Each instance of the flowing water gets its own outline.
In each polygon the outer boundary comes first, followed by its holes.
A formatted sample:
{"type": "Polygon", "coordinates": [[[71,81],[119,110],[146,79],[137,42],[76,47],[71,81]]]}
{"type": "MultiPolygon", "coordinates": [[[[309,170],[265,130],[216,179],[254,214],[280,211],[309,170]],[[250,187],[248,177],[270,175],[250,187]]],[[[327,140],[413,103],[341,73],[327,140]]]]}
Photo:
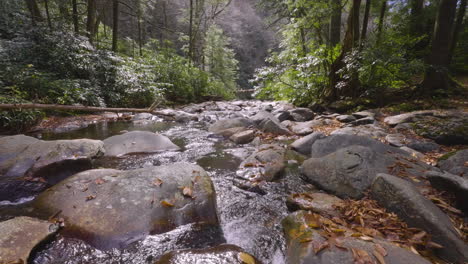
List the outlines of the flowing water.
{"type": "MultiPolygon", "coordinates": [[[[118,134],[122,131],[143,130],[158,132],[170,138],[173,142],[181,147],[182,151],[151,154],[130,155],[117,158],[101,158],[95,161],[94,167],[114,168],[124,170],[160,165],[181,161],[195,163],[203,167],[211,176],[217,195],[217,209],[225,242],[239,246],[265,263],[284,264],[283,257],[285,243],[281,226],[281,221],[288,213],[285,201],[288,194],[308,188],[300,179],[296,165],[290,165],[280,181],[262,184],[260,192],[247,191],[241,188],[243,179],[236,177],[236,170],[243,159],[256,150],[254,145],[237,145],[207,131],[208,122],[196,122],[180,123],[158,120],[144,123],[121,122],[98,123],[83,129],[59,134],[45,133],[33,135],[46,140],[83,138],[102,139],[118,134]]],[[[175,249],[192,248],[205,248],[224,242],[214,238],[215,234],[201,233],[197,226],[190,224],[160,235],[150,235],[122,250],[116,249],[105,251],[98,250],[80,240],[68,238],[58,235],[40,248],[33,258],[34,264],[56,263],[151,263],[164,253],[175,249]]],[[[0,202],[0,221],[19,215],[28,215],[33,210],[27,206],[35,197],[27,197],[15,202],[0,202]]],[[[205,112],[205,117],[214,116],[205,112]]],[[[222,113],[227,117],[233,113],[222,113]]]]}

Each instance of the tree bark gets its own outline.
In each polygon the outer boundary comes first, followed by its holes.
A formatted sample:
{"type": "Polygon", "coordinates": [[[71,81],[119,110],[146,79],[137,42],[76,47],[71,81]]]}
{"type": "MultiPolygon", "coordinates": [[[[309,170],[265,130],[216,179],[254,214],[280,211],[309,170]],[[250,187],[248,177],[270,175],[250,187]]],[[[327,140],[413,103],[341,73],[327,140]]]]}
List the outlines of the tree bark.
{"type": "Polygon", "coordinates": [[[96,0],[88,0],[87,3],[87,34],[90,41],[92,43],[94,42],[94,38],[96,33],[96,27],[95,29],[96,23],[96,13],[97,11],[96,0]]]}
{"type": "Polygon", "coordinates": [[[424,0],[411,0],[410,5],[411,5],[410,18],[410,34],[413,36],[421,36],[424,30],[424,24],[422,20],[422,16],[424,7],[424,0]]]}
{"type": "Polygon", "coordinates": [[[194,15],[193,14],[194,10],[193,3],[194,0],[188,0],[190,1],[189,12],[190,12],[189,17],[189,54],[188,54],[190,59],[193,61],[193,48],[194,50],[193,43],[193,23],[194,25],[193,20],[194,15]]]}
{"type": "Polygon", "coordinates": [[[377,46],[379,46],[381,42],[383,31],[383,26],[385,21],[384,21],[387,8],[387,1],[383,1],[380,12],[378,25],[377,36],[377,46]]]}
{"type": "Polygon", "coordinates": [[[447,90],[450,85],[450,81],[448,73],[448,69],[450,57],[450,52],[451,40],[454,29],[454,22],[455,18],[457,1],[453,0],[441,0],[438,11],[436,25],[434,31],[434,36],[432,42],[431,52],[427,60],[428,65],[422,85],[425,94],[428,95],[432,94],[436,90],[447,90]]]}
{"type": "Polygon", "coordinates": [[[72,0],[72,14],[73,20],[74,30],[76,34],[79,34],[79,20],[78,13],[77,0],[72,0]]]}
{"type": "Polygon", "coordinates": [[[69,6],[67,5],[68,1],[64,0],[59,0],[57,1],[59,12],[60,14],[62,19],[63,19],[67,22],[69,22],[70,15],[69,12],[69,6]]]}
{"type": "Polygon", "coordinates": [[[47,20],[49,29],[53,30],[52,29],[52,25],[51,18],[49,10],[49,4],[48,0],[44,0],[44,5],[46,13],[47,20]]]}
{"type": "Polygon", "coordinates": [[[449,66],[452,61],[453,55],[458,41],[459,35],[463,27],[464,18],[466,11],[467,4],[467,0],[461,0],[460,5],[458,9],[457,16],[455,24],[455,27],[453,32],[450,47],[449,64],[449,66]]]}
{"type": "Polygon", "coordinates": [[[332,9],[332,12],[330,24],[330,34],[329,32],[330,45],[333,47],[340,43],[341,39],[341,18],[342,14],[341,5],[341,0],[330,0],[330,4],[332,9]]]}
{"type": "Polygon", "coordinates": [[[43,21],[43,18],[38,6],[36,0],[26,0],[26,4],[29,11],[31,15],[31,20],[34,27],[38,21],[39,22],[43,21]]]}
{"type": "Polygon", "coordinates": [[[142,30],[142,16],[143,16],[142,12],[141,1],[139,0],[137,0],[137,20],[138,18],[137,24],[138,36],[139,54],[141,56],[143,56],[143,52],[142,45],[143,47],[142,30]]]}
{"type": "Polygon", "coordinates": [[[360,40],[361,47],[363,46],[367,36],[368,23],[369,19],[370,10],[371,4],[371,0],[366,0],[365,12],[363,21],[361,37],[361,42],[360,40]]]}
{"type": "Polygon", "coordinates": [[[112,51],[117,52],[118,47],[118,43],[119,23],[119,4],[118,0],[113,0],[113,26],[112,45],[112,51]]]}

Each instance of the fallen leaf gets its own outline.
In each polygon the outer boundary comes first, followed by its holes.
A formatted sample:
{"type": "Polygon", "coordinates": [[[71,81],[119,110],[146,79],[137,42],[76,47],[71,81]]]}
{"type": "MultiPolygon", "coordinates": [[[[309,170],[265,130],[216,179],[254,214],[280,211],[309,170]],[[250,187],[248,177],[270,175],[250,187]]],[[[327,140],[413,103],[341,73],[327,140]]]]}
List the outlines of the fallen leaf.
{"type": "Polygon", "coordinates": [[[381,264],[386,264],[385,259],[384,261],[384,256],[380,255],[382,254],[377,251],[374,251],[373,253],[375,257],[378,261],[381,264]]]}
{"type": "Polygon", "coordinates": [[[184,187],[182,191],[183,195],[187,197],[194,198],[193,195],[193,190],[189,187],[184,187]]]}
{"type": "Polygon", "coordinates": [[[254,258],[250,255],[246,253],[242,252],[241,251],[238,256],[241,261],[245,264],[256,264],[256,262],[254,258]]]}
{"type": "Polygon", "coordinates": [[[153,181],[153,185],[157,186],[158,187],[162,185],[163,181],[161,179],[157,178],[153,181]]]}
{"type": "Polygon", "coordinates": [[[105,183],[106,181],[100,178],[100,179],[95,180],[95,182],[97,185],[101,185],[105,183]]]}
{"type": "Polygon", "coordinates": [[[90,195],[86,197],[86,201],[89,201],[94,199],[97,197],[94,195],[90,195]]]}
{"type": "Polygon", "coordinates": [[[358,238],[362,239],[360,240],[369,241],[373,241],[373,238],[368,236],[362,236],[358,238]]]}
{"type": "Polygon", "coordinates": [[[377,251],[380,255],[384,256],[384,257],[388,255],[388,254],[385,248],[379,244],[375,244],[375,251],[377,251]]]}
{"type": "Polygon", "coordinates": [[[324,249],[328,247],[329,247],[329,243],[326,241],[319,243],[313,245],[313,249],[315,254],[317,254],[324,249]]]}
{"type": "Polygon", "coordinates": [[[170,201],[164,200],[163,200],[160,202],[162,206],[167,207],[174,207],[174,204],[169,202],[170,201]]]}

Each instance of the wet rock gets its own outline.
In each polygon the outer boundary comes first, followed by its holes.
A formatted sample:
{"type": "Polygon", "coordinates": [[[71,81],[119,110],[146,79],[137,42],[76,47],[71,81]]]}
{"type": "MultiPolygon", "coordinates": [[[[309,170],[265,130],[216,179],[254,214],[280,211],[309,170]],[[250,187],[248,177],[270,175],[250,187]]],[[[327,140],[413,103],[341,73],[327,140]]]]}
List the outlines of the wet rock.
{"type": "Polygon", "coordinates": [[[240,132],[239,132],[235,134],[230,137],[230,140],[238,144],[245,144],[249,143],[254,139],[255,135],[255,131],[253,130],[248,130],[240,132]]]}
{"type": "Polygon", "coordinates": [[[280,135],[290,135],[291,133],[290,131],[275,118],[273,117],[274,118],[270,118],[266,119],[259,124],[260,129],[264,132],[269,133],[280,135]]]}
{"type": "Polygon", "coordinates": [[[435,188],[446,191],[454,195],[457,201],[458,206],[468,215],[468,179],[448,173],[444,173],[431,171],[431,172],[426,173],[426,176],[431,183],[431,185],[435,188]]]}
{"type": "Polygon", "coordinates": [[[438,165],[441,169],[449,172],[453,174],[458,175],[465,177],[468,177],[468,149],[464,149],[457,152],[452,155],[448,155],[448,157],[444,159],[440,160],[439,159],[438,165]]]}
{"type": "Polygon", "coordinates": [[[237,175],[243,178],[253,181],[259,181],[263,180],[268,181],[272,181],[276,179],[283,171],[285,167],[285,156],[286,150],[278,145],[273,145],[267,144],[265,145],[261,145],[258,150],[241,163],[237,172],[237,175]]]}
{"type": "Polygon", "coordinates": [[[152,153],[166,151],[175,151],[180,149],[179,147],[170,141],[170,139],[162,135],[151,132],[145,131],[132,131],[124,134],[120,135],[113,136],[104,140],[105,156],[118,156],[135,153],[152,153]]]}
{"type": "Polygon", "coordinates": [[[58,229],[57,225],[41,220],[22,216],[24,217],[17,217],[0,223],[0,263],[28,263],[30,254],[36,247],[39,244],[55,233],[58,229]]]}
{"type": "Polygon", "coordinates": [[[323,216],[330,217],[339,217],[340,213],[336,210],[336,206],[344,201],[335,196],[324,193],[316,192],[318,193],[305,193],[293,194],[288,197],[286,202],[289,210],[291,211],[304,210],[308,210],[319,214],[323,216]]]}
{"type": "Polygon", "coordinates": [[[149,120],[153,119],[154,115],[150,113],[141,113],[134,115],[132,118],[133,121],[144,120],[149,120]]]}
{"type": "Polygon", "coordinates": [[[194,114],[187,113],[187,112],[170,109],[163,109],[165,110],[158,111],[156,112],[158,116],[162,116],[163,117],[167,120],[181,122],[197,121],[198,119],[198,115],[194,114]]]}
{"type": "Polygon", "coordinates": [[[223,130],[218,133],[218,135],[220,135],[226,138],[229,138],[234,135],[238,133],[240,133],[249,129],[245,127],[233,127],[235,128],[231,128],[223,130]]]}
{"type": "Polygon", "coordinates": [[[311,148],[313,144],[316,140],[321,139],[326,137],[323,133],[319,132],[315,132],[313,133],[297,140],[291,144],[291,148],[296,151],[300,153],[305,155],[309,155],[311,152],[311,148]]]}
{"type": "Polygon", "coordinates": [[[302,172],[310,182],[318,187],[342,198],[354,198],[358,199],[362,197],[367,189],[369,188],[377,173],[398,173],[417,178],[421,177],[425,171],[432,168],[428,165],[415,160],[406,154],[389,153],[385,151],[381,152],[376,148],[353,145],[339,150],[321,158],[314,158],[306,160],[302,166],[302,172]]]}
{"type": "Polygon", "coordinates": [[[125,171],[103,169],[86,171],[73,176],[46,191],[38,196],[33,205],[36,210],[47,215],[52,215],[60,212],[59,217],[64,218],[66,224],[62,235],[81,239],[100,249],[106,249],[116,247],[124,247],[130,243],[144,237],[149,234],[160,234],[190,223],[204,223],[206,228],[219,229],[216,207],[216,198],[214,189],[210,178],[201,167],[188,163],[175,163],[168,165],[125,171]]]}
{"type": "Polygon", "coordinates": [[[411,226],[420,228],[431,234],[432,240],[444,246],[445,247],[436,251],[443,258],[448,261],[460,263],[468,261],[468,246],[462,241],[448,216],[443,213],[437,206],[420,194],[416,188],[410,182],[394,176],[386,174],[378,174],[372,185],[371,192],[372,197],[389,210],[394,212],[411,226]]]}
{"type": "Polygon", "coordinates": [[[375,123],[375,119],[372,117],[363,117],[365,118],[361,118],[351,122],[349,123],[355,126],[371,124],[375,123]]]}
{"type": "Polygon", "coordinates": [[[352,251],[359,251],[368,256],[371,262],[365,263],[381,263],[375,256],[376,247],[383,247],[388,255],[382,256],[386,264],[405,264],[409,263],[416,264],[429,264],[430,262],[406,249],[401,248],[393,244],[383,241],[378,240],[370,241],[364,241],[357,238],[351,237],[352,232],[342,227],[338,227],[346,231],[344,236],[335,235],[335,244],[340,244],[340,248],[328,242],[328,238],[322,235],[327,233],[319,227],[317,227],[317,223],[326,223],[331,221],[327,218],[319,216],[303,211],[298,211],[288,216],[281,222],[285,233],[287,242],[286,257],[286,263],[308,264],[312,263],[317,264],[356,264],[352,251]],[[317,250],[322,246],[322,250],[317,250]]]}
{"type": "Polygon", "coordinates": [[[340,115],[335,118],[340,122],[347,123],[355,121],[357,119],[352,115],[340,115]]]}
{"type": "Polygon", "coordinates": [[[215,247],[206,249],[181,250],[168,253],[162,256],[155,264],[185,264],[192,263],[227,264],[260,264],[260,262],[254,257],[247,253],[239,247],[232,245],[228,245],[226,244],[215,247]]]}
{"type": "Polygon", "coordinates": [[[401,147],[405,145],[406,141],[406,139],[404,135],[400,134],[390,134],[385,137],[385,138],[388,143],[392,146],[397,147],[401,147]]]}
{"type": "Polygon", "coordinates": [[[291,115],[293,120],[299,122],[303,122],[312,120],[315,116],[315,113],[311,110],[307,108],[297,108],[289,111],[290,115],[291,115]]]}
{"type": "Polygon", "coordinates": [[[417,151],[424,153],[441,150],[440,149],[440,146],[437,144],[433,142],[418,141],[414,141],[410,143],[406,146],[417,151]]]}
{"type": "Polygon", "coordinates": [[[217,121],[217,122],[209,127],[209,131],[215,133],[219,134],[220,133],[224,130],[232,128],[241,127],[247,128],[254,125],[254,124],[251,120],[244,118],[236,118],[234,119],[226,119],[217,121]]]}
{"type": "Polygon", "coordinates": [[[345,147],[353,145],[364,146],[370,148],[374,151],[380,153],[384,153],[391,152],[389,153],[407,154],[403,150],[387,145],[377,140],[368,137],[352,135],[344,134],[333,134],[329,136],[321,139],[316,140],[312,146],[311,152],[311,156],[315,158],[318,157],[322,157],[345,147]]]}

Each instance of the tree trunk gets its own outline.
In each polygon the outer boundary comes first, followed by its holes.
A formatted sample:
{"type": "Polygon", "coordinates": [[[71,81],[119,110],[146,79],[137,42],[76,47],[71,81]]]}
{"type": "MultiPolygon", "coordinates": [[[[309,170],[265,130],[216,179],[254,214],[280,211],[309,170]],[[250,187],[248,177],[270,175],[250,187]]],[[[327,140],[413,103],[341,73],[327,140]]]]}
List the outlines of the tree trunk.
{"type": "Polygon", "coordinates": [[[361,0],[353,0],[353,5],[348,17],[347,28],[340,56],[332,63],[329,78],[329,89],[324,95],[327,101],[332,101],[338,99],[339,96],[353,96],[358,93],[359,80],[358,79],[357,73],[351,73],[351,78],[348,80],[344,80],[342,76],[337,72],[345,67],[344,58],[358,46],[360,33],[359,30],[359,16],[361,0]],[[345,84],[338,90],[338,84],[341,82],[345,84]]]}
{"type": "Polygon", "coordinates": [[[194,7],[193,2],[195,0],[189,0],[190,2],[189,13],[190,11],[189,18],[189,54],[188,54],[190,59],[193,61],[193,48],[194,50],[193,43],[193,24],[194,26],[193,19],[194,15],[193,14],[194,10],[193,5],[194,7]]]}
{"type": "Polygon", "coordinates": [[[366,0],[365,12],[363,21],[361,37],[361,42],[360,40],[361,48],[364,44],[365,40],[367,36],[367,32],[368,26],[369,16],[371,4],[371,0],[366,0]]]}
{"type": "Polygon", "coordinates": [[[341,5],[341,0],[330,0],[331,8],[332,8],[332,12],[330,24],[330,34],[329,32],[330,45],[333,47],[340,43],[341,37],[341,18],[342,14],[341,5]]]}
{"type": "Polygon", "coordinates": [[[94,39],[96,30],[95,25],[96,27],[96,8],[97,10],[96,4],[96,0],[88,0],[87,3],[87,34],[90,41],[92,44],[94,41],[94,39]]]}
{"type": "Polygon", "coordinates": [[[423,34],[424,28],[424,21],[422,21],[422,17],[424,5],[424,0],[411,0],[410,5],[411,5],[410,18],[410,34],[413,36],[420,36],[423,34]]]}
{"type": "Polygon", "coordinates": [[[467,5],[467,0],[461,0],[460,5],[458,9],[457,16],[453,33],[450,45],[449,65],[451,63],[455,49],[456,48],[459,36],[460,33],[463,28],[463,23],[467,5]]]}
{"type": "Polygon", "coordinates": [[[119,23],[119,4],[118,0],[113,0],[113,26],[112,45],[112,51],[117,52],[118,47],[118,43],[119,23]]]}
{"type": "Polygon", "coordinates": [[[79,34],[79,20],[78,13],[77,0],[72,0],[72,12],[73,20],[74,30],[76,34],[79,34]]]}
{"type": "Polygon", "coordinates": [[[66,22],[70,22],[69,21],[70,16],[68,7],[69,9],[68,2],[70,1],[64,0],[59,0],[57,1],[59,12],[60,13],[62,20],[63,18],[66,22]]]}
{"type": "Polygon", "coordinates": [[[453,0],[441,0],[438,11],[436,25],[434,31],[434,36],[432,42],[431,52],[427,60],[428,65],[422,85],[425,95],[431,95],[436,90],[447,90],[450,85],[450,81],[448,71],[452,33],[454,32],[454,22],[455,18],[457,1],[453,0]]]}
{"type": "Polygon", "coordinates": [[[48,0],[44,0],[44,5],[46,13],[47,20],[49,29],[53,30],[52,29],[52,25],[51,18],[49,10],[49,4],[48,0]]]}
{"type": "Polygon", "coordinates": [[[43,21],[43,18],[38,6],[36,0],[26,0],[26,4],[29,11],[31,15],[31,20],[34,27],[38,21],[39,22],[43,21]]]}
{"type": "Polygon", "coordinates": [[[387,8],[387,1],[383,1],[380,12],[379,20],[378,24],[377,41],[377,46],[379,46],[381,42],[383,30],[383,26],[385,21],[384,21],[387,8]]]}
{"type": "Polygon", "coordinates": [[[143,44],[142,33],[142,18],[143,14],[142,13],[141,1],[139,0],[137,0],[137,20],[138,18],[137,24],[138,36],[139,54],[141,56],[143,56],[143,52],[142,48],[143,44]]]}

